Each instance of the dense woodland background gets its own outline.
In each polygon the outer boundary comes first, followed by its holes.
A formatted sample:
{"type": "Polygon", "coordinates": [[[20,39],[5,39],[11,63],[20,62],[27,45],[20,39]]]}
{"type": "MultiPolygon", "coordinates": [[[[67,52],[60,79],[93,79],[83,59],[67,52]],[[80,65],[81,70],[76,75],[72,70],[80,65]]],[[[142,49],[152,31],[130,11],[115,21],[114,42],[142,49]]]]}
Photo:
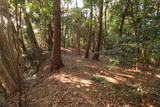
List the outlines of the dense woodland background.
{"type": "Polygon", "coordinates": [[[76,0],[0,0],[0,97],[0,104],[5,107],[73,107],[116,107],[120,106],[125,107],[159,107],[160,105],[160,50],[160,0],[76,0]],[[83,5],[78,4],[83,1],[83,5]]]}

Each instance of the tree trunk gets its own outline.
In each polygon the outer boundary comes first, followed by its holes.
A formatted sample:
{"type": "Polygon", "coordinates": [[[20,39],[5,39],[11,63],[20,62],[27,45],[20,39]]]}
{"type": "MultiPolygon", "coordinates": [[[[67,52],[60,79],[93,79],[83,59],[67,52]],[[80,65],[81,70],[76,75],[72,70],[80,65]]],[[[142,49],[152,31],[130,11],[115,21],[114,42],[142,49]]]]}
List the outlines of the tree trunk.
{"type": "Polygon", "coordinates": [[[26,12],[25,10],[25,14],[24,18],[27,26],[27,30],[29,41],[30,39],[31,46],[33,50],[36,55],[36,57],[40,57],[41,55],[40,49],[38,45],[38,43],[35,36],[33,29],[31,24],[27,13],[26,12]]]}
{"type": "MultiPolygon", "coordinates": [[[[77,38],[76,36],[77,41],[76,39],[77,51],[78,55],[80,55],[82,53],[80,52],[81,50],[80,38],[81,34],[80,29],[80,23],[78,19],[77,21],[76,28],[77,26],[76,30],[76,34],[77,38]]],[[[78,3],[77,0],[76,1],[76,5],[77,13],[80,14],[78,7],[78,3]]]]}
{"type": "Polygon", "coordinates": [[[110,0],[105,0],[105,9],[104,13],[105,23],[105,32],[107,28],[107,12],[109,1],[110,0]]]}
{"type": "Polygon", "coordinates": [[[119,36],[122,36],[123,34],[123,27],[125,19],[126,16],[122,16],[119,29],[119,36]]]}
{"type": "Polygon", "coordinates": [[[86,49],[85,58],[88,58],[89,57],[89,53],[91,45],[92,31],[92,23],[93,11],[92,0],[89,2],[91,2],[90,6],[91,4],[90,11],[90,18],[89,31],[89,35],[87,44],[86,49]]]}
{"type": "Polygon", "coordinates": [[[55,25],[54,29],[55,27],[54,32],[55,30],[54,37],[54,44],[53,42],[54,46],[52,56],[51,71],[53,70],[57,70],[61,68],[62,66],[63,68],[63,65],[61,55],[61,10],[60,5],[61,3],[60,2],[62,1],[58,0],[54,0],[54,27],[55,25]]]}
{"type": "Polygon", "coordinates": [[[79,26],[78,24],[77,32],[76,37],[77,35],[76,39],[77,37],[77,43],[76,41],[77,47],[77,52],[79,56],[81,54],[80,50],[81,52],[80,46],[81,48],[80,43],[80,36],[79,32],[80,34],[79,26]]]}
{"type": "Polygon", "coordinates": [[[128,13],[127,13],[129,6],[130,0],[127,0],[127,2],[125,6],[125,8],[122,14],[119,28],[119,36],[123,36],[123,27],[125,19],[128,13]]]}
{"type": "Polygon", "coordinates": [[[53,35],[52,24],[50,22],[48,25],[48,39],[47,37],[48,41],[47,39],[48,49],[49,51],[52,50],[53,44],[53,39],[52,41],[53,35]]]}
{"type": "MultiPolygon", "coordinates": [[[[0,78],[2,85],[5,90],[5,91],[7,94],[11,94],[12,93],[18,89],[18,85],[17,84],[18,80],[16,79],[18,79],[17,72],[18,68],[17,63],[15,57],[15,52],[13,51],[14,47],[12,49],[11,46],[12,45],[14,44],[8,43],[12,41],[8,41],[5,36],[6,36],[4,32],[2,31],[4,30],[0,24],[1,31],[0,32],[0,60],[1,58],[0,63],[0,78]]],[[[11,35],[10,36],[11,38],[11,35]]]]}
{"type": "Polygon", "coordinates": [[[99,53],[98,53],[100,50],[101,43],[102,33],[102,24],[103,10],[103,0],[102,1],[100,5],[99,14],[99,31],[97,37],[97,43],[94,55],[93,56],[93,60],[99,60],[99,53]]]}
{"type": "Polygon", "coordinates": [[[0,7],[0,13],[2,13],[0,17],[1,18],[0,27],[1,31],[0,29],[0,86],[1,90],[7,94],[10,94],[14,92],[18,89],[18,82],[22,80],[18,79],[20,78],[19,71],[23,71],[22,70],[20,66],[21,63],[19,58],[17,47],[18,49],[18,36],[15,30],[15,28],[11,19],[11,15],[8,10],[8,4],[7,0],[3,0],[1,1],[0,2],[1,6],[0,7]],[[8,23],[4,23],[4,17],[7,22],[8,23]]]}
{"type": "Polygon", "coordinates": [[[105,0],[105,4],[104,15],[104,21],[105,25],[104,27],[105,31],[104,29],[105,36],[104,34],[103,39],[102,49],[106,49],[106,37],[108,33],[107,30],[107,12],[109,1],[110,0],[105,0]]]}
{"type": "Polygon", "coordinates": [[[0,62],[0,76],[1,84],[3,91],[7,93],[8,94],[14,93],[18,88],[18,86],[11,76],[8,72],[6,68],[3,66],[2,62],[0,62]]]}

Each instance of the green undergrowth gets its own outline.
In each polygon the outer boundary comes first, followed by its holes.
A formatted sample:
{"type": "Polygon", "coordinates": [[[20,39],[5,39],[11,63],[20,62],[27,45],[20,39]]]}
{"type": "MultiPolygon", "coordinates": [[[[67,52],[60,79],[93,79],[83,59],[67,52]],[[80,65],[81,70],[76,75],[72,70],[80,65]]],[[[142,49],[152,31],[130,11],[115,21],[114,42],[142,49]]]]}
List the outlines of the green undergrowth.
{"type": "Polygon", "coordinates": [[[30,73],[25,73],[24,76],[25,80],[33,80],[37,79],[37,77],[35,73],[34,75],[30,73]]]}
{"type": "Polygon", "coordinates": [[[142,100],[141,99],[141,93],[142,89],[139,85],[139,87],[135,87],[129,86],[125,84],[122,84],[118,87],[121,87],[119,88],[127,92],[128,96],[130,96],[133,100],[138,101],[142,100]]]}
{"type": "Polygon", "coordinates": [[[103,78],[99,77],[91,77],[91,81],[92,80],[96,82],[104,85],[105,86],[112,86],[113,84],[107,81],[103,78]]]}
{"type": "Polygon", "coordinates": [[[154,80],[156,81],[154,82],[156,86],[160,88],[160,79],[159,78],[154,80]]]}
{"type": "Polygon", "coordinates": [[[5,101],[4,94],[0,94],[0,107],[3,107],[5,101]]]}

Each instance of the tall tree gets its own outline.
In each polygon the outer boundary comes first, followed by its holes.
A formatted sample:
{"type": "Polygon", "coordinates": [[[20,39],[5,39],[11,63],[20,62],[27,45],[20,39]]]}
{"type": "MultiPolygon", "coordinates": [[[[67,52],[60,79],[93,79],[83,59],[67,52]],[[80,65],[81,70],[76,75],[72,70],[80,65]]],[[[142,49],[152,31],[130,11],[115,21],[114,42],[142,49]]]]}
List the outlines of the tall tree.
{"type": "Polygon", "coordinates": [[[89,53],[91,45],[92,31],[92,25],[93,11],[93,7],[92,3],[93,5],[92,0],[90,0],[90,18],[89,29],[89,33],[88,40],[86,48],[85,58],[88,58],[89,57],[89,53]]]}
{"type": "Polygon", "coordinates": [[[20,71],[23,71],[23,69],[21,69],[21,63],[22,65],[20,54],[19,54],[20,52],[17,45],[18,45],[18,36],[16,32],[17,32],[15,28],[14,24],[12,21],[12,15],[9,11],[8,6],[8,2],[7,0],[3,0],[1,1],[0,2],[1,6],[0,7],[0,14],[1,12],[0,19],[1,20],[0,23],[0,59],[0,90],[4,93],[10,94],[14,92],[18,89],[19,89],[18,84],[21,80],[20,79],[20,71]]]}
{"type": "MultiPolygon", "coordinates": [[[[77,21],[76,28],[77,26],[76,33],[77,38],[76,36],[77,41],[76,39],[77,51],[80,56],[80,53],[81,49],[79,48],[81,48],[80,44],[81,46],[80,41],[80,35],[81,37],[80,33],[81,35],[80,28],[80,23],[78,19],[77,21]]],[[[77,0],[76,1],[76,6],[77,14],[80,14],[79,7],[78,9],[78,4],[77,0]]],[[[79,17],[78,18],[79,20],[79,17]]]]}
{"type": "Polygon", "coordinates": [[[53,70],[57,70],[64,66],[62,62],[61,53],[61,10],[60,6],[61,2],[60,0],[54,0],[54,5],[53,3],[54,7],[54,32],[55,30],[54,35],[54,43],[53,47],[52,60],[51,67],[51,71],[53,70]]]}
{"type": "Polygon", "coordinates": [[[100,50],[101,43],[102,33],[102,24],[103,10],[103,4],[104,0],[101,0],[99,6],[99,19],[98,26],[99,24],[99,29],[97,37],[97,42],[95,52],[93,56],[94,61],[95,60],[99,60],[99,53],[98,53],[100,50]]]}
{"type": "Polygon", "coordinates": [[[37,57],[40,57],[41,55],[40,49],[38,45],[38,43],[36,39],[35,34],[32,27],[31,23],[29,19],[29,17],[25,9],[25,14],[24,18],[27,26],[27,30],[29,41],[30,39],[31,46],[33,50],[37,57]]]}

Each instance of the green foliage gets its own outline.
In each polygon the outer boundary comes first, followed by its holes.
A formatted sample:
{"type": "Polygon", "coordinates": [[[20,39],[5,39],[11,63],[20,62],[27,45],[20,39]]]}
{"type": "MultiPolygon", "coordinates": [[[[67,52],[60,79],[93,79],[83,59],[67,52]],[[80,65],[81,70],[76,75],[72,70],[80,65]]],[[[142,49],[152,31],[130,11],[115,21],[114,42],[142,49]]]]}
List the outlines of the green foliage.
{"type": "Polygon", "coordinates": [[[141,89],[140,88],[136,88],[129,91],[129,96],[131,96],[134,100],[139,101],[140,101],[141,97],[141,89]]]}
{"type": "Polygon", "coordinates": [[[95,77],[90,78],[96,82],[101,83],[104,79],[103,78],[95,77]]]}
{"type": "Polygon", "coordinates": [[[116,66],[120,64],[120,63],[119,59],[115,58],[109,58],[109,65],[106,66],[107,69],[111,70],[116,66]]]}
{"type": "Polygon", "coordinates": [[[120,86],[120,89],[128,90],[129,88],[125,83],[121,83],[123,84],[120,84],[119,88],[120,86]]]}
{"type": "Polygon", "coordinates": [[[125,85],[127,84],[122,84],[121,83],[120,88],[125,90],[126,92],[127,90],[128,95],[135,100],[138,101],[141,99],[141,90],[143,90],[139,87],[132,87],[125,85]]]}
{"type": "Polygon", "coordinates": [[[25,73],[24,76],[25,80],[32,80],[37,79],[37,77],[35,73],[34,75],[30,73],[25,73]]]}
{"type": "Polygon", "coordinates": [[[92,3],[93,6],[96,6],[101,3],[102,0],[83,0],[84,6],[86,7],[90,7],[91,3],[92,3]]]}
{"type": "Polygon", "coordinates": [[[134,38],[130,36],[126,36],[119,38],[121,37],[115,36],[108,36],[107,39],[107,49],[99,52],[99,54],[103,54],[108,55],[114,58],[110,59],[111,64],[116,65],[122,64],[126,64],[128,65],[132,64],[136,62],[138,57],[137,52],[136,50],[140,47],[135,43],[133,42],[136,41],[136,38],[134,38]],[[121,44],[118,43],[121,42],[121,44]]]}
{"type": "Polygon", "coordinates": [[[109,61],[114,65],[118,65],[119,64],[119,60],[114,58],[109,59],[109,61]]]}
{"type": "Polygon", "coordinates": [[[115,57],[119,59],[121,64],[126,62],[132,64],[136,62],[144,63],[144,59],[146,64],[146,62],[148,62],[155,63],[160,60],[160,57],[158,53],[160,52],[159,43],[160,39],[158,35],[160,34],[160,30],[158,29],[160,26],[160,21],[158,21],[158,18],[160,18],[159,11],[157,10],[160,5],[157,1],[153,0],[147,1],[141,1],[137,0],[131,1],[133,3],[129,7],[127,11],[126,16],[123,27],[123,36],[121,37],[117,36],[119,32],[120,18],[122,16],[124,7],[126,3],[127,2],[123,0],[119,0],[119,1],[112,4],[110,8],[108,10],[108,19],[109,23],[107,24],[108,28],[108,34],[106,34],[110,36],[105,36],[106,42],[106,50],[101,53],[105,54],[110,55],[115,57]]]}
{"type": "Polygon", "coordinates": [[[158,87],[160,87],[160,79],[159,78],[155,80],[155,85],[158,87]]]}
{"type": "Polygon", "coordinates": [[[4,107],[3,106],[5,101],[4,96],[4,94],[0,94],[0,106],[4,107]]]}
{"type": "Polygon", "coordinates": [[[105,86],[112,86],[112,83],[111,83],[107,81],[103,78],[99,77],[93,77],[90,79],[96,82],[104,85],[105,86]]]}

